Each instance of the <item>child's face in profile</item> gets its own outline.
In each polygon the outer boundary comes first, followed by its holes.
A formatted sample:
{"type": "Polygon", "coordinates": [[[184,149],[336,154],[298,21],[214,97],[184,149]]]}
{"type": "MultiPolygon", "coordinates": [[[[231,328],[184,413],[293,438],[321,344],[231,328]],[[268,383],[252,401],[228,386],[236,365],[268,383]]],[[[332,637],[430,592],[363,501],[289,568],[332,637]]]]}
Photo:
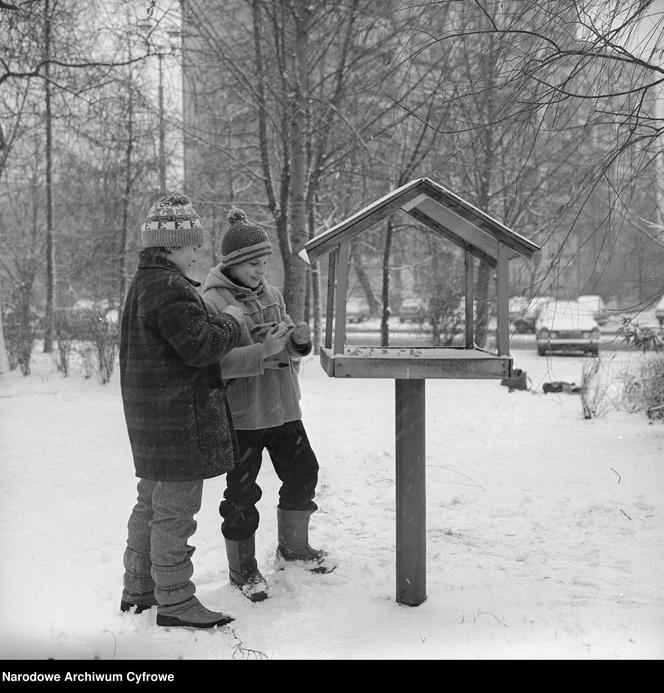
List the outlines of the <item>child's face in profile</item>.
{"type": "Polygon", "coordinates": [[[190,266],[194,264],[196,252],[200,246],[188,245],[190,246],[184,246],[176,249],[172,249],[170,254],[168,255],[168,259],[172,262],[184,273],[190,266]]]}
{"type": "Polygon", "coordinates": [[[257,288],[261,283],[264,276],[266,267],[269,261],[269,257],[259,257],[231,266],[228,271],[231,277],[240,284],[253,289],[257,288]]]}

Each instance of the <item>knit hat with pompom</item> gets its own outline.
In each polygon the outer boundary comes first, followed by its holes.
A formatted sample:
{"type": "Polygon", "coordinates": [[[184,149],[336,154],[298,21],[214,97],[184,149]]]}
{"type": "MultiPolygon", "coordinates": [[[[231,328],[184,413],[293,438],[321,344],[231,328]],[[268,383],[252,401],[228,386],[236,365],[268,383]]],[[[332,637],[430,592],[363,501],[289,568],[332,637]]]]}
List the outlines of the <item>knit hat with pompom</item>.
{"type": "Polygon", "coordinates": [[[161,198],[153,204],[142,227],[141,239],[143,247],[164,247],[171,248],[187,246],[201,246],[204,242],[204,235],[199,215],[195,211],[189,198],[185,194],[175,193],[161,198]]]}
{"type": "Polygon", "coordinates": [[[221,251],[222,255],[221,262],[222,267],[227,267],[272,254],[272,245],[266,232],[259,226],[249,221],[244,210],[237,208],[232,208],[228,214],[229,228],[222,238],[221,245],[221,251]]]}

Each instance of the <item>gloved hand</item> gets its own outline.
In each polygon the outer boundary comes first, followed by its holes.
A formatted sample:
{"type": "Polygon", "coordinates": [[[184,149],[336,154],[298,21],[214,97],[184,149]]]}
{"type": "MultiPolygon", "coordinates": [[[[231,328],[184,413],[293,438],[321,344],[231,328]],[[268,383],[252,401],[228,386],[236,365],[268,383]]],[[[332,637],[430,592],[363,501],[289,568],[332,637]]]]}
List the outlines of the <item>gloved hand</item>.
{"type": "Polygon", "coordinates": [[[270,322],[261,323],[254,326],[250,328],[250,335],[255,343],[258,342],[263,342],[267,334],[279,324],[275,321],[270,322]]]}
{"type": "Polygon", "coordinates": [[[304,345],[308,344],[311,340],[311,335],[309,326],[307,322],[299,322],[294,328],[291,333],[291,338],[294,344],[300,345],[304,345]]]}
{"type": "Polygon", "coordinates": [[[284,348],[289,332],[289,327],[284,323],[282,322],[277,324],[268,331],[262,342],[263,359],[280,353],[284,348]]]}

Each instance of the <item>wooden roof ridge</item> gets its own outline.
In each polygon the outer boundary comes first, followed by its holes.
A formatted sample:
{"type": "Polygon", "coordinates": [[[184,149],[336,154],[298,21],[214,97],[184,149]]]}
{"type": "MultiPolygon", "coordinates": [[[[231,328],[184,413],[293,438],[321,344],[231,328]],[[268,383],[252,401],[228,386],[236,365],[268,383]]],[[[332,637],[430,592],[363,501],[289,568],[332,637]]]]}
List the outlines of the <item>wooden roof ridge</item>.
{"type": "Polygon", "coordinates": [[[540,250],[540,246],[507,226],[454,193],[428,178],[422,178],[418,180],[434,199],[436,192],[446,198],[448,207],[483,230],[488,230],[483,226],[486,225],[497,234],[496,240],[510,246],[519,251],[509,240],[523,246],[521,254],[527,257],[540,250]],[[453,209],[456,205],[457,209],[453,209]]]}
{"type": "MultiPolygon", "coordinates": [[[[499,243],[508,246],[519,255],[529,258],[540,249],[538,245],[514,231],[454,193],[429,178],[419,178],[408,182],[386,194],[307,242],[299,255],[309,262],[330,252],[344,241],[370,228],[399,210],[408,212],[422,223],[440,231],[440,225],[425,214],[412,214],[419,199],[428,198],[441,205],[471,224],[477,229],[499,243]]],[[[458,245],[466,245],[463,239],[452,233],[452,240],[458,245]]]]}

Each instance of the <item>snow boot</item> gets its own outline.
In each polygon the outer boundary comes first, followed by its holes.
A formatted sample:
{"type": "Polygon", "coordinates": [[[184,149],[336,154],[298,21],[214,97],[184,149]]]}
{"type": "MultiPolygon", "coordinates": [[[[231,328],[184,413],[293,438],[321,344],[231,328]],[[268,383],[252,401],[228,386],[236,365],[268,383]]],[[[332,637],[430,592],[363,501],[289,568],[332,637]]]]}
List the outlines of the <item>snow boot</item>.
{"type": "Polygon", "coordinates": [[[120,606],[121,612],[127,612],[135,607],[134,613],[139,614],[146,610],[148,610],[158,604],[153,591],[142,594],[133,594],[129,593],[125,590],[123,590],[120,606]]]}
{"type": "Polygon", "coordinates": [[[267,599],[269,595],[268,584],[258,568],[255,556],[255,534],[249,538],[241,541],[225,539],[226,551],[228,562],[230,583],[241,591],[243,595],[253,602],[257,602],[267,599]]]}
{"type": "Polygon", "coordinates": [[[155,624],[160,626],[201,628],[212,628],[230,623],[234,618],[226,614],[209,610],[201,604],[197,598],[194,596],[180,603],[171,605],[159,605],[155,624]]]}
{"type": "Polygon", "coordinates": [[[336,563],[326,551],[312,548],[308,541],[308,530],[311,511],[294,511],[277,508],[278,530],[278,546],[276,551],[275,570],[282,570],[288,564],[300,566],[314,573],[331,573],[336,567],[336,563]]]}

